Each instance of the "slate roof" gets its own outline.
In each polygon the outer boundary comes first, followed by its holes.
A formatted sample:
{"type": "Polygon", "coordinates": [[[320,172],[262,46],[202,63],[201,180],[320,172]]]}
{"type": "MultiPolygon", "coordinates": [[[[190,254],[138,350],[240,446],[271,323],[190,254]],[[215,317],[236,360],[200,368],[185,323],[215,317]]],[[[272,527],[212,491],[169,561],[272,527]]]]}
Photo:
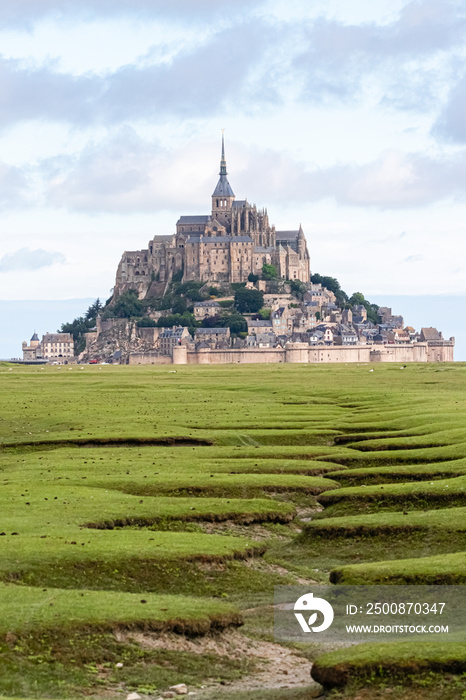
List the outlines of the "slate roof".
{"type": "Polygon", "coordinates": [[[244,242],[251,243],[253,239],[249,236],[222,236],[208,237],[204,236],[203,243],[208,244],[213,244],[217,242],[227,243],[244,242]]]}
{"type": "Polygon", "coordinates": [[[235,197],[234,193],[225,174],[221,174],[219,180],[215,189],[212,196],[218,196],[235,197]]]}
{"type": "Polygon", "coordinates": [[[268,328],[272,328],[272,322],[267,320],[257,320],[255,321],[248,319],[247,323],[249,328],[250,327],[268,328]]]}
{"type": "Polygon", "coordinates": [[[184,327],[178,327],[180,328],[170,329],[166,329],[161,333],[160,338],[181,338],[183,333],[185,329],[184,327]]]}
{"type": "Polygon", "coordinates": [[[206,301],[202,302],[195,302],[194,305],[196,307],[219,307],[220,309],[220,304],[216,301],[206,301]]]}
{"type": "Polygon", "coordinates": [[[180,216],[178,223],[183,224],[197,224],[208,223],[211,219],[210,215],[190,215],[186,216],[180,216]]]}
{"type": "Polygon", "coordinates": [[[50,333],[46,333],[43,337],[42,342],[55,343],[72,342],[73,340],[72,334],[68,333],[58,333],[54,334],[50,333]]]}
{"type": "Polygon", "coordinates": [[[282,241],[288,241],[293,240],[297,238],[299,234],[299,230],[288,230],[286,231],[276,231],[276,239],[282,241]]]}
{"type": "Polygon", "coordinates": [[[441,340],[441,338],[440,334],[436,328],[432,327],[427,327],[429,328],[421,328],[421,337],[423,337],[426,341],[433,340],[441,340]]]}
{"type": "Polygon", "coordinates": [[[194,331],[196,336],[205,335],[213,335],[211,334],[220,335],[227,335],[229,331],[229,327],[214,327],[212,328],[198,328],[194,331]]]}

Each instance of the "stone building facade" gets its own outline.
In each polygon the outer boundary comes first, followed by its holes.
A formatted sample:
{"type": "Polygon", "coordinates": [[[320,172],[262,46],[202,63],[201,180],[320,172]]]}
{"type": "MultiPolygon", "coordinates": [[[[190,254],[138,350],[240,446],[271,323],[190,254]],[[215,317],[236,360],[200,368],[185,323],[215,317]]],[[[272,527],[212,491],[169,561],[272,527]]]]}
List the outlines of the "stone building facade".
{"type": "Polygon", "coordinates": [[[206,215],[181,216],[176,225],[176,233],[172,235],[159,235],[149,242],[147,249],[138,251],[126,251],[123,255],[117,271],[115,291],[116,295],[130,288],[136,288],[141,297],[146,296],[153,284],[161,284],[165,288],[175,273],[182,274],[183,281],[195,281],[237,283],[246,281],[251,273],[260,275],[264,264],[274,264],[280,278],[305,282],[310,281],[310,269],[309,254],[303,229],[278,231],[270,225],[267,209],[260,209],[246,200],[237,200],[228,180],[223,137],[222,138],[222,151],[218,183],[212,195],[211,213],[206,215]]]}
{"type": "Polygon", "coordinates": [[[22,344],[23,361],[27,362],[39,360],[45,360],[62,362],[71,360],[74,356],[74,342],[72,334],[66,333],[47,333],[42,336],[42,340],[40,342],[36,332],[34,332],[29,345],[24,340],[22,344]]]}

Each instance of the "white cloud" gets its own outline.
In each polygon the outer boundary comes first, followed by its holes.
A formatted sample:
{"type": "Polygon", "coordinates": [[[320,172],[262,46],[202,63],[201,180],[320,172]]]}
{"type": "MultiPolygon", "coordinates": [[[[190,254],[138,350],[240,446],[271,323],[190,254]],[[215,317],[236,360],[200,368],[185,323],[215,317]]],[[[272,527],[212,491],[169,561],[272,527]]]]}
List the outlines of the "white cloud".
{"type": "MultiPolygon", "coordinates": [[[[178,211],[191,207],[196,210],[204,203],[209,208],[208,196],[215,185],[216,175],[212,165],[219,159],[213,144],[192,143],[172,151],[165,150],[159,143],[142,139],[131,127],[123,127],[107,141],[89,146],[77,157],[64,157],[45,162],[42,167],[48,180],[46,194],[48,205],[79,211],[126,213],[167,209],[178,211]]],[[[375,161],[363,165],[341,164],[311,170],[306,164],[278,151],[247,148],[239,144],[229,144],[234,157],[230,181],[238,198],[251,197],[260,204],[272,201],[281,204],[317,201],[330,198],[343,205],[384,209],[399,209],[428,206],[433,202],[447,198],[465,199],[466,194],[466,152],[442,158],[435,158],[416,153],[406,153],[399,150],[387,150],[375,161]]]]}
{"type": "Polygon", "coordinates": [[[25,198],[28,187],[27,177],[20,168],[10,166],[0,160],[0,208],[12,208],[25,203],[25,198]]]}
{"type": "Polygon", "coordinates": [[[34,271],[42,268],[49,267],[56,264],[63,264],[67,261],[62,253],[54,251],[48,251],[41,249],[37,249],[33,250],[28,248],[22,248],[11,253],[4,254],[0,261],[0,273],[14,272],[19,271],[34,271]]]}
{"type": "Polygon", "coordinates": [[[300,36],[306,47],[294,59],[294,68],[305,76],[304,96],[307,100],[318,102],[328,99],[353,99],[362,97],[369,77],[376,75],[384,102],[391,102],[395,108],[423,109],[428,101],[432,105],[433,93],[438,93],[448,73],[448,65],[451,60],[451,51],[457,47],[460,51],[466,35],[466,18],[464,14],[466,7],[464,0],[450,0],[440,3],[435,0],[415,0],[406,5],[394,21],[387,24],[368,23],[360,24],[345,24],[338,20],[319,19],[306,23],[300,36]],[[446,66],[441,61],[442,54],[446,54],[446,66]],[[436,64],[432,65],[433,56],[437,58],[436,64]]]}
{"type": "MultiPolygon", "coordinates": [[[[438,136],[447,140],[462,143],[466,143],[466,122],[465,118],[466,110],[466,75],[463,75],[453,88],[450,93],[446,104],[433,128],[433,133],[438,136]]],[[[463,72],[466,67],[463,66],[463,72]]]]}

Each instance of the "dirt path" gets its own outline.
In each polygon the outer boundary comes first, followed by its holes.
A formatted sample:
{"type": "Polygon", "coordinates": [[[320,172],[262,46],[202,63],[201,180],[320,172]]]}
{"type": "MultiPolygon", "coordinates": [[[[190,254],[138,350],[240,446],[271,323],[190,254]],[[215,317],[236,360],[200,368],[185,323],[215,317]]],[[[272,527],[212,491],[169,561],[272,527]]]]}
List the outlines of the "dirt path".
{"type": "Polygon", "coordinates": [[[256,670],[250,675],[236,681],[219,684],[206,682],[204,689],[196,690],[196,695],[200,700],[204,697],[211,696],[213,690],[217,690],[218,694],[249,691],[254,690],[315,687],[317,693],[320,688],[310,677],[311,663],[294,651],[274,643],[250,639],[238,631],[227,631],[221,634],[191,639],[174,634],[161,635],[137,633],[128,635],[126,639],[134,641],[146,649],[163,649],[173,651],[183,651],[198,654],[214,654],[234,659],[238,659],[245,656],[252,658],[257,662],[256,670]]]}

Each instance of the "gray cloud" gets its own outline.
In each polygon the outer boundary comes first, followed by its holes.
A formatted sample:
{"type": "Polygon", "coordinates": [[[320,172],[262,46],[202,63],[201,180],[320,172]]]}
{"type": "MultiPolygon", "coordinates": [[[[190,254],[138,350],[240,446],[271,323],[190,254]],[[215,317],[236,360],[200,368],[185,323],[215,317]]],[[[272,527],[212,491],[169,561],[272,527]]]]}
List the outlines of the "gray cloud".
{"type": "MultiPolygon", "coordinates": [[[[395,22],[387,25],[367,24],[354,26],[322,19],[313,20],[304,25],[278,24],[258,18],[253,21],[237,18],[203,43],[192,42],[188,49],[181,50],[170,63],[150,65],[150,53],[140,62],[125,66],[104,75],[93,74],[72,75],[59,72],[53,64],[32,67],[15,60],[0,59],[0,128],[26,120],[62,121],[79,126],[116,124],[134,120],[159,121],[175,116],[183,119],[214,114],[226,108],[234,108],[236,113],[275,108],[293,88],[298,99],[321,102],[327,99],[352,100],[362,94],[365,80],[376,73],[382,92],[382,102],[395,108],[423,110],[437,106],[439,93],[450,80],[451,51],[466,38],[466,22],[461,13],[466,10],[466,0],[417,0],[406,5],[395,22]],[[432,55],[447,55],[435,70],[430,66],[432,55]]],[[[77,3],[69,1],[24,0],[0,5],[0,21],[3,13],[45,12],[53,8],[65,12],[78,5],[109,13],[129,6],[125,0],[77,3]]],[[[146,2],[139,0],[134,9],[157,10],[196,5],[201,12],[219,4],[208,0],[199,3],[186,0],[146,2]]],[[[459,114],[463,102],[461,98],[459,107],[451,110],[459,114]]]]}
{"type": "Polygon", "coordinates": [[[0,273],[15,271],[34,271],[42,268],[49,267],[55,264],[63,264],[66,260],[64,255],[59,252],[48,251],[41,249],[32,250],[28,248],[22,248],[14,252],[5,254],[0,260],[0,273]]]}
{"type": "Polygon", "coordinates": [[[0,21],[3,26],[11,26],[30,27],[37,21],[45,17],[72,18],[78,18],[113,17],[121,15],[126,15],[148,17],[161,16],[174,17],[179,21],[180,17],[198,18],[211,15],[224,14],[233,11],[240,11],[262,4],[263,0],[212,0],[145,0],[78,0],[14,0],[14,2],[1,2],[0,7],[0,21]]]}
{"type": "MultiPolygon", "coordinates": [[[[114,137],[102,143],[89,145],[77,158],[66,157],[42,163],[42,174],[47,178],[46,197],[49,205],[74,210],[92,212],[108,211],[125,213],[166,209],[187,213],[188,206],[195,212],[204,200],[206,212],[210,205],[210,195],[217,178],[218,144],[192,144],[174,152],[168,152],[160,144],[142,139],[130,127],[120,129],[114,137]]],[[[282,153],[270,150],[249,149],[237,144],[229,144],[229,150],[241,166],[230,170],[230,181],[238,198],[246,196],[260,205],[306,203],[330,198],[342,205],[383,209],[419,207],[450,197],[466,199],[466,151],[450,158],[434,158],[414,153],[387,151],[374,161],[363,165],[341,164],[311,171],[303,164],[282,153]]]]}
{"type": "Polygon", "coordinates": [[[43,119],[54,121],[64,121],[78,125],[118,123],[127,120],[159,120],[174,114],[183,118],[215,113],[233,97],[236,105],[241,104],[246,108],[260,79],[252,76],[252,69],[260,63],[276,30],[272,30],[266,35],[257,31],[257,26],[251,23],[221,31],[205,44],[179,54],[169,65],[135,65],[125,66],[105,76],[90,74],[74,76],[57,72],[52,67],[24,68],[18,61],[0,59],[0,125],[7,126],[19,121],[43,119]]]}
{"type": "Polygon", "coordinates": [[[430,98],[430,103],[443,77],[443,69],[430,67],[414,69],[410,62],[432,57],[436,53],[449,51],[456,46],[460,47],[466,36],[465,0],[447,0],[441,3],[436,0],[415,0],[404,7],[395,21],[385,25],[370,23],[359,25],[345,25],[339,22],[320,19],[308,24],[303,33],[306,48],[294,59],[294,69],[305,75],[305,96],[310,100],[320,101],[326,98],[352,99],[362,86],[362,80],[376,71],[385,73],[386,93],[383,99],[398,108],[422,108],[430,98]]]}

